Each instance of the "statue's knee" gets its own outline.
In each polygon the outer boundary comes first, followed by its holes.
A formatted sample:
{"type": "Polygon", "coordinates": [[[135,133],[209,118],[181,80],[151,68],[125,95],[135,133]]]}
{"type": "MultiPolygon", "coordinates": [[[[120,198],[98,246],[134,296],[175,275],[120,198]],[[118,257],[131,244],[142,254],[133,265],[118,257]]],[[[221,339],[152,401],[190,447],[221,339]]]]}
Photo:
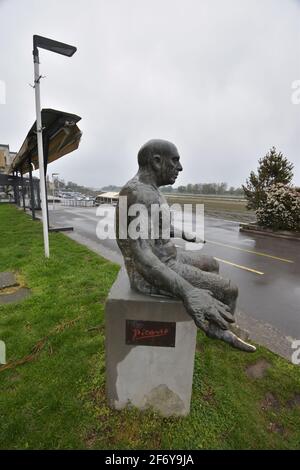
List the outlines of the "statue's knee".
{"type": "Polygon", "coordinates": [[[197,261],[197,265],[201,270],[218,274],[219,272],[219,264],[217,260],[213,257],[208,255],[203,255],[201,254],[198,259],[197,261]]]}

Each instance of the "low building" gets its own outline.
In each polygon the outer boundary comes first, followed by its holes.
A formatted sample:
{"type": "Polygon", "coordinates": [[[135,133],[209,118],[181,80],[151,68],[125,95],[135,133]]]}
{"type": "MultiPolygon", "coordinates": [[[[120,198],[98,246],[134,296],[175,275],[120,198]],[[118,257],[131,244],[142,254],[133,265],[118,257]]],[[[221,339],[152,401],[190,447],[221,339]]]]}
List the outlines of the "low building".
{"type": "Polygon", "coordinates": [[[10,152],[9,147],[9,145],[5,144],[0,144],[0,173],[8,173],[9,168],[16,154],[16,152],[10,152]]]}
{"type": "Polygon", "coordinates": [[[95,205],[105,204],[109,204],[116,205],[118,201],[119,197],[119,193],[117,192],[107,192],[98,195],[95,200],[95,205]]]}
{"type": "Polygon", "coordinates": [[[14,182],[12,181],[12,177],[8,176],[10,166],[16,154],[15,152],[10,152],[9,145],[5,144],[0,144],[0,202],[10,202],[15,199],[15,195],[14,182]]]}

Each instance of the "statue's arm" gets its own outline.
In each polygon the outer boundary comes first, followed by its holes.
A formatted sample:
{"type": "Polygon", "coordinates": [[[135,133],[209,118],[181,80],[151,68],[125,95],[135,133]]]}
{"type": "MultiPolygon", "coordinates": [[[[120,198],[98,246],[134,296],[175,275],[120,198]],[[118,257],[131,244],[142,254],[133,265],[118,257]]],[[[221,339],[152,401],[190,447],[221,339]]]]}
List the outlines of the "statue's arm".
{"type": "Polygon", "coordinates": [[[230,323],[235,322],[228,306],[214,298],[211,292],[207,290],[194,287],[185,279],[162,262],[153,252],[148,240],[140,239],[130,241],[131,245],[131,252],[133,256],[136,269],[148,282],[158,288],[166,291],[181,299],[187,311],[194,320],[197,326],[207,333],[208,327],[207,322],[212,322],[222,329],[227,329],[230,323]]]}
{"type": "Polygon", "coordinates": [[[184,279],[160,260],[153,252],[148,240],[139,239],[135,240],[130,240],[131,250],[134,260],[135,265],[138,271],[149,283],[169,292],[175,296],[183,299],[193,287],[189,282],[184,279]]]}
{"type": "Polygon", "coordinates": [[[181,238],[184,240],[189,242],[206,243],[206,241],[196,235],[192,234],[189,233],[177,228],[171,223],[170,226],[170,237],[173,238],[181,238]]]}

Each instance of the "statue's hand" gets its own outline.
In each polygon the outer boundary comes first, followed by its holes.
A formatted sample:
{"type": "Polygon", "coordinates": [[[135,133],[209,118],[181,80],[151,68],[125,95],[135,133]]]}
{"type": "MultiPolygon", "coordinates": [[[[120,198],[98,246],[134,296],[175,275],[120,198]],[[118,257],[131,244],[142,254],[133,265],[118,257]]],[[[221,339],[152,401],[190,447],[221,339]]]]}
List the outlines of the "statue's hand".
{"type": "Polygon", "coordinates": [[[256,351],[255,347],[245,342],[236,336],[233,332],[229,330],[229,324],[235,321],[228,306],[214,298],[211,292],[207,290],[192,288],[187,293],[184,299],[184,304],[188,312],[194,320],[197,327],[201,329],[210,337],[223,340],[232,346],[241,350],[251,352],[256,351]]]}
{"type": "Polygon", "coordinates": [[[218,325],[222,329],[228,329],[228,323],[234,323],[234,318],[228,306],[214,298],[210,291],[196,288],[192,288],[187,293],[184,300],[184,304],[188,312],[193,318],[197,326],[206,332],[207,328],[207,322],[213,322],[218,325]]]}
{"type": "Polygon", "coordinates": [[[196,233],[196,235],[185,232],[183,232],[182,235],[182,239],[189,242],[194,243],[206,243],[204,239],[198,235],[196,233]]]}

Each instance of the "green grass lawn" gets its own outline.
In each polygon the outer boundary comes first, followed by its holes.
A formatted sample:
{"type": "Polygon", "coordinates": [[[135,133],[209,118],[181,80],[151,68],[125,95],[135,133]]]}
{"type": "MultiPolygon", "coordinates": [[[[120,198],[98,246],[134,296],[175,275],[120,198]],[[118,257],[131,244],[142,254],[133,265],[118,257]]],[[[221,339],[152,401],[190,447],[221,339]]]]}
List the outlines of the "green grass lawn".
{"type": "Polygon", "coordinates": [[[5,449],[262,449],[283,449],[300,448],[300,368],[259,347],[255,354],[239,353],[221,342],[210,340],[199,332],[196,356],[191,412],[189,417],[166,419],[150,411],[142,413],[134,409],[119,411],[110,410],[106,405],[105,394],[104,329],[103,320],[105,299],[119,268],[61,234],[50,233],[51,259],[45,260],[43,256],[42,226],[11,205],[0,205],[0,271],[14,270],[18,274],[20,282],[31,289],[32,295],[22,302],[0,306],[0,339],[6,342],[8,366],[0,367],[0,448],[5,449]],[[262,379],[249,378],[245,368],[263,358],[271,365],[262,379]]]}

